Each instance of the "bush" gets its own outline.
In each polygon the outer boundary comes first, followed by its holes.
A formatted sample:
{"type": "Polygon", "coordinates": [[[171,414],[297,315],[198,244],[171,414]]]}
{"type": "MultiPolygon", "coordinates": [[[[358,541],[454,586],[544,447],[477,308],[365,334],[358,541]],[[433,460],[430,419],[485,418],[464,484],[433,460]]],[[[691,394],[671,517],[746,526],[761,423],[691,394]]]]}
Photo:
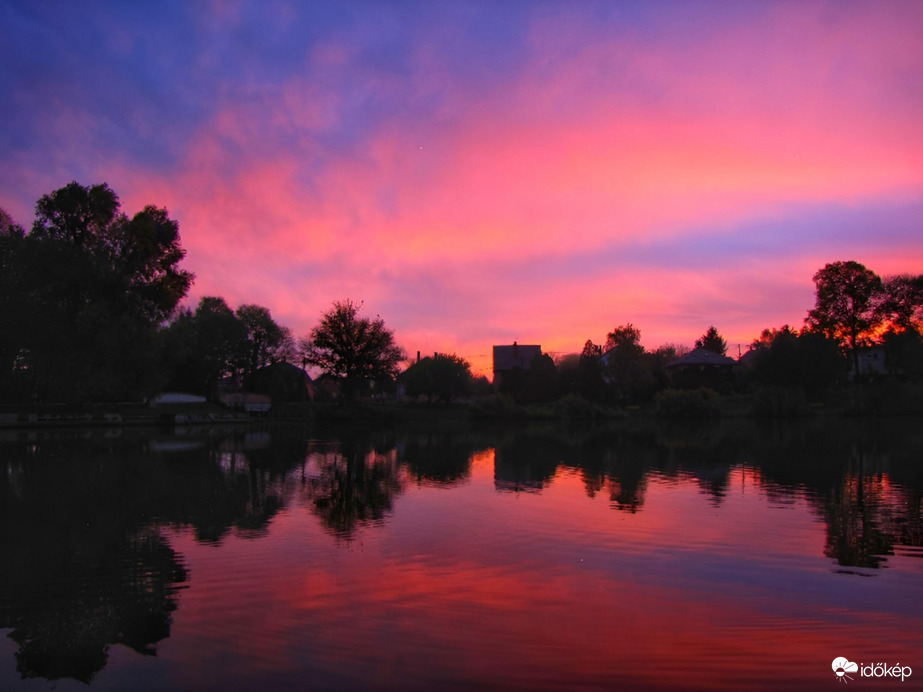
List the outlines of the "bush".
{"type": "Polygon", "coordinates": [[[871,383],[853,390],[854,403],[849,412],[855,415],[923,415],[923,385],[916,383],[891,381],[876,383],[871,383]]]}
{"type": "Polygon", "coordinates": [[[757,389],[754,395],[751,411],[752,415],[770,417],[785,417],[807,415],[810,409],[803,390],[774,386],[768,386],[757,389]]]}
{"type": "Polygon", "coordinates": [[[519,418],[525,416],[525,410],[515,402],[511,395],[503,394],[499,394],[490,397],[486,397],[477,403],[473,409],[473,413],[476,417],[487,418],[519,418]]]}
{"type": "Polygon", "coordinates": [[[717,404],[717,395],[713,390],[706,388],[691,389],[667,389],[658,393],[655,399],[657,415],[667,418],[715,418],[719,416],[719,410],[717,404]]]}
{"type": "Polygon", "coordinates": [[[576,394],[571,393],[566,396],[554,404],[554,410],[557,416],[567,420],[585,420],[602,418],[610,416],[611,412],[595,403],[591,402],[576,394]]]}

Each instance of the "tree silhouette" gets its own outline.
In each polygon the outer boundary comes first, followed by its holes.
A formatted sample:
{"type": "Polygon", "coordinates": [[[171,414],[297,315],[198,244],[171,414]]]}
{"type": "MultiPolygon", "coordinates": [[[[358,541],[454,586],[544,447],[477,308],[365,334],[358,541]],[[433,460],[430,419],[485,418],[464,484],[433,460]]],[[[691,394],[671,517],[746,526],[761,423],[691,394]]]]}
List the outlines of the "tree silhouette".
{"type": "Polygon", "coordinates": [[[799,333],[788,325],[778,329],[764,329],[759,338],[751,344],[751,364],[749,379],[760,385],[802,388],[810,393],[819,393],[832,384],[846,372],[846,361],[837,343],[821,333],[803,330],[799,333]]]}
{"type": "Polygon", "coordinates": [[[604,362],[604,371],[619,400],[635,399],[649,392],[655,382],[644,358],[645,353],[640,341],[640,331],[633,324],[629,323],[617,327],[607,335],[606,351],[602,358],[604,362]]]}
{"type": "Polygon", "coordinates": [[[910,330],[919,331],[923,320],[923,275],[900,274],[883,278],[881,296],[876,307],[879,317],[890,325],[892,331],[903,332],[910,330]]]}
{"type": "Polygon", "coordinates": [[[158,361],[157,333],[161,324],[172,312],[191,284],[192,274],[178,268],[184,254],[179,242],[178,224],[162,209],[149,205],[131,219],[121,212],[118,196],[105,184],[85,187],[74,182],[41,198],[36,205],[36,218],[29,235],[9,223],[0,235],[0,262],[12,271],[4,271],[0,317],[5,334],[0,345],[0,369],[17,384],[3,393],[21,398],[80,401],[136,397],[156,391],[162,384],[162,369],[158,361]]]}
{"type": "Polygon", "coordinates": [[[295,357],[294,341],[289,329],[276,323],[267,308],[252,304],[244,304],[237,309],[236,316],[245,329],[244,360],[242,364],[245,375],[249,375],[258,369],[275,362],[290,360],[295,357]]]}
{"type": "Polygon", "coordinates": [[[344,379],[344,393],[349,397],[355,396],[361,384],[383,378],[392,379],[397,375],[401,361],[405,360],[405,355],[395,342],[393,332],[385,327],[384,321],[379,317],[374,320],[358,316],[361,305],[348,300],[334,303],[333,308],[323,315],[320,324],[311,331],[308,339],[301,341],[301,352],[306,363],[319,367],[327,373],[344,379]]]}
{"type": "Polygon", "coordinates": [[[197,393],[212,398],[216,397],[218,383],[221,378],[235,374],[246,355],[248,346],[246,327],[221,297],[206,296],[201,299],[195,311],[183,310],[168,328],[166,338],[169,352],[175,360],[176,375],[170,386],[180,389],[197,393]]]}
{"type": "Polygon", "coordinates": [[[876,310],[875,298],[881,294],[882,280],[872,271],[856,261],[838,261],[826,265],[814,275],[816,294],[816,306],[809,312],[806,322],[810,329],[826,334],[851,350],[855,374],[859,372],[858,348],[867,344],[882,320],[880,312],[876,310]]]}
{"type": "Polygon", "coordinates": [[[703,336],[696,340],[695,345],[696,348],[704,348],[720,355],[726,355],[727,347],[727,343],[714,326],[710,326],[703,336]]]}
{"type": "Polygon", "coordinates": [[[472,378],[469,362],[454,354],[438,354],[424,358],[410,366],[400,377],[408,395],[414,396],[425,395],[431,403],[436,398],[446,402],[467,392],[472,378]]]}

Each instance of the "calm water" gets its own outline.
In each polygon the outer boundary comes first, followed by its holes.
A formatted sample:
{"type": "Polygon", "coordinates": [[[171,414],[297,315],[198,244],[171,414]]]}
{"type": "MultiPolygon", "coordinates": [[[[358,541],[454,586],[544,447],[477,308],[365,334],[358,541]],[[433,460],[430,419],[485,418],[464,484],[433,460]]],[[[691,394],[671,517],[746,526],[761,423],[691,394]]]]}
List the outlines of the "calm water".
{"type": "Polygon", "coordinates": [[[881,422],[825,421],[761,425],[746,421],[682,427],[539,428],[435,432],[352,429],[300,429],[0,433],[0,450],[0,689],[114,690],[589,689],[665,690],[836,689],[833,658],[911,667],[908,681],[854,677],[850,690],[923,689],[923,426],[916,420],[881,422]]]}

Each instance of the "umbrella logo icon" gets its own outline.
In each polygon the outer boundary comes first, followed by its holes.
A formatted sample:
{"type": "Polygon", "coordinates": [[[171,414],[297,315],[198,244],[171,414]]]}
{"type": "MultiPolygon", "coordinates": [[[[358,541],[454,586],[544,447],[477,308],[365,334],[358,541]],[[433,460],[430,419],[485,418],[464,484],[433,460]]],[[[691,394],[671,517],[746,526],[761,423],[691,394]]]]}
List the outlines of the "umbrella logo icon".
{"type": "Polygon", "coordinates": [[[854,673],[858,672],[858,665],[843,657],[838,657],[832,661],[832,668],[836,676],[838,682],[848,683],[849,680],[853,680],[853,678],[846,673],[854,673]]]}

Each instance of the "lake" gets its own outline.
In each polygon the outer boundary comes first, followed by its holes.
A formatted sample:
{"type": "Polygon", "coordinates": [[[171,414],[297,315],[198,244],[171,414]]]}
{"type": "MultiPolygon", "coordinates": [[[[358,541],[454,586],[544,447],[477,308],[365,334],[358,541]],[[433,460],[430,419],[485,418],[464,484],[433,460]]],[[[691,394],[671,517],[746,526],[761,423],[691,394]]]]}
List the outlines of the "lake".
{"type": "Polygon", "coordinates": [[[398,430],[376,426],[0,431],[0,690],[134,690],[598,690],[820,690],[847,681],[856,690],[922,689],[923,681],[923,427],[918,419],[871,420],[816,419],[785,422],[742,420],[675,425],[644,421],[582,427],[553,426],[398,430]],[[857,665],[836,674],[831,663],[840,656],[857,665]]]}

